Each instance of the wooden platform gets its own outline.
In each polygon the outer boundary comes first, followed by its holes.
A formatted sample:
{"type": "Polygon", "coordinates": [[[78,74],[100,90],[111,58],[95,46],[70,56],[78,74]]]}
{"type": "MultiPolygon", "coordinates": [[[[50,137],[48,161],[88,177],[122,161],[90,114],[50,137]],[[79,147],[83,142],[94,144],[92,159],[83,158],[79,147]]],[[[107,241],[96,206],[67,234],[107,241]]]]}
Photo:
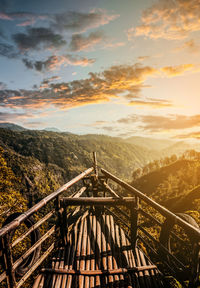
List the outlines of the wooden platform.
{"type": "Polygon", "coordinates": [[[138,247],[133,253],[130,243],[123,230],[114,221],[112,216],[108,214],[97,213],[93,210],[90,210],[81,215],[68,231],[67,236],[67,245],[60,248],[55,256],[51,260],[51,266],[42,269],[33,286],[35,288],[54,288],[77,287],[83,288],[92,287],[145,287],[149,288],[164,287],[162,280],[162,276],[156,267],[150,261],[138,247]]]}

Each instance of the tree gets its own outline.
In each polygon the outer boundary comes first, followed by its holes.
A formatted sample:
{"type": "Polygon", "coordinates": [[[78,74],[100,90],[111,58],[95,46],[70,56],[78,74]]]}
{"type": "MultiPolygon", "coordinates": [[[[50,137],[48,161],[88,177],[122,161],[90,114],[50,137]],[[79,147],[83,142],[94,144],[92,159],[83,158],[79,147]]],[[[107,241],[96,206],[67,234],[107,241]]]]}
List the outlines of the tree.
{"type": "Polygon", "coordinates": [[[26,202],[25,200],[20,193],[20,192],[15,190],[14,187],[14,182],[15,184],[18,180],[19,181],[15,176],[12,170],[7,165],[7,163],[3,155],[3,150],[1,146],[0,148],[0,222],[4,221],[4,218],[17,211],[17,212],[21,212],[26,206],[26,202]]]}

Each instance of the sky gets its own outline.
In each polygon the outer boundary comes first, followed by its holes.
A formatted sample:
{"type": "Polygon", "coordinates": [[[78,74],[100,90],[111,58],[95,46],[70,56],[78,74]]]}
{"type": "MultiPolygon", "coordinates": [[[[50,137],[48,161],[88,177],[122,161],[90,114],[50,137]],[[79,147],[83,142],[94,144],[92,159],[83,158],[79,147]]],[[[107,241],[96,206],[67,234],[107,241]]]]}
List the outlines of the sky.
{"type": "Polygon", "coordinates": [[[43,129],[47,127],[53,127],[76,134],[88,134],[92,133],[123,137],[140,136],[160,138],[185,139],[200,139],[200,4],[200,0],[93,0],[36,0],[32,1],[22,0],[0,0],[0,122],[12,122],[30,129],[43,129]]]}

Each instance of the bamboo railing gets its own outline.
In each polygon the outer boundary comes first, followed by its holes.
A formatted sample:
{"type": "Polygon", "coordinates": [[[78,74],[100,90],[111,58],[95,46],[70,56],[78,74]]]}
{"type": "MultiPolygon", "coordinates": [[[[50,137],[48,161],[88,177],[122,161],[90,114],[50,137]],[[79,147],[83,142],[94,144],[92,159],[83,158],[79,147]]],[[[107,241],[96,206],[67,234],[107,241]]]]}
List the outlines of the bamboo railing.
{"type": "Polygon", "coordinates": [[[11,222],[4,226],[0,230],[0,247],[2,263],[3,268],[4,272],[0,274],[0,283],[6,280],[8,288],[17,288],[21,287],[28,278],[49,255],[53,250],[56,246],[56,240],[51,244],[41,256],[37,257],[32,266],[21,278],[17,283],[16,276],[16,272],[21,263],[31,255],[41,244],[51,236],[57,234],[58,230],[62,230],[61,227],[61,216],[62,211],[60,211],[60,195],[65,192],[73,185],[91,173],[95,168],[91,167],[61,187],[60,188],[43,199],[27,211],[23,213],[11,222]],[[45,222],[57,214],[57,224],[54,224],[43,236],[38,239],[36,243],[27,250],[20,258],[13,262],[13,257],[12,252],[14,247],[20,242],[32,233],[37,229],[45,222]],[[12,243],[10,235],[21,225],[34,214],[34,215],[39,212],[41,208],[45,206],[51,201],[55,201],[54,205],[56,206],[55,208],[43,217],[36,223],[31,226],[25,233],[21,235],[12,243]]]}
{"type": "MultiPolygon", "coordinates": [[[[0,229],[0,250],[3,270],[0,276],[0,283],[6,283],[8,288],[20,288],[24,283],[59,244],[66,245],[66,237],[70,223],[75,218],[73,218],[82,208],[93,207],[98,214],[101,211],[111,214],[118,223],[124,228],[126,236],[130,239],[133,251],[138,244],[152,257],[162,272],[166,275],[172,275],[182,283],[183,287],[197,287],[199,279],[199,271],[200,229],[185,221],[183,215],[176,215],[141,192],[104,169],[101,169],[101,176],[99,172],[97,165],[96,153],[94,153],[94,165],[46,197],[34,206],[0,229]],[[21,256],[17,260],[13,260],[13,251],[18,243],[19,243],[36,231],[45,223],[51,220],[51,227],[21,256]],[[16,239],[13,242],[11,235],[24,223],[29,220],[49,203],[53,203],[54,207],[45,215],[30,227],[16,239]],[[51,238],[51,242],[41,256],[37,255],[26,273],[18,273],[18,269],[32,256],[35,251],[39,251],[41,245],[51,238]],[[191,251],[188,255],[188,261],[187,263],[180,259],[180,255],[172,250],[170,244],[175,240],[182,248],[190,242],[191,251]],[[83,187],[69,197],[61,197],[62,192],[63,193],[80,180],[83,180],[83,187]],[[117,192],[116,184],[124,190],[123,195],[128,192],[132,197],[123,197],[122,194],[117,192]],[[184,232],[188,239],[182,237],[180,231],[184,232]],[[115,187],[108,183],[110,180],[114,181],[115,187]],[[56,221],[51,219],[56,216],[56,221]],[[190,284],[185,284],[187,279],[190,284]],[[57,236],[52,239],[52,235],[57,236]],[[71,206],[73,210],[69,210],[71,206]],[[176,226],[176,230],[172,228],[176,226]]],[[[64,272],[64,270],[59,273],[77,274],[81,271],[70,270],[64,272]]],[[[100,275],[103,271],[87,271],[87,275],[93,275],[89,272],[100,275]]],[[[113,271],[104,271],[105,274],[114,273],[113,271]]],[[[82,272],[84,276],[85,271],[82,272]]]]}

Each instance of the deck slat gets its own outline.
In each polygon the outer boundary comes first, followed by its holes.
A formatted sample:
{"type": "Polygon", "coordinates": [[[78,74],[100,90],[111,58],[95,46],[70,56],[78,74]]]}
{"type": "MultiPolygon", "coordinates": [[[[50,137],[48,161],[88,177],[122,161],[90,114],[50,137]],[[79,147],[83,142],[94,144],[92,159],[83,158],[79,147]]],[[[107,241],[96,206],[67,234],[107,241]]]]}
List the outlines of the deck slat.
{"type": "Polygon", "coordinates": [[[52,260],[52,269],[44,269],[42,273],[37,277],[34,284],[34,288],[69,288],[76,287],[85,288],[116,287],[133,288],[137,287],[144,288],[150,288],[163,287],[159,271],[138,247],[133,251],[130,243],[123,229],[115,223],[112,214],[101,213],[92,209],[79,216],[78,220],[73,224],[67,235],[67,245],[58,249],[57,253],[52,260]],[[93,275],[86,273],[83,271],[93,271],[93,275]],[[80,273],[77,271],[82,271],[85,273],[80,273]]]}

